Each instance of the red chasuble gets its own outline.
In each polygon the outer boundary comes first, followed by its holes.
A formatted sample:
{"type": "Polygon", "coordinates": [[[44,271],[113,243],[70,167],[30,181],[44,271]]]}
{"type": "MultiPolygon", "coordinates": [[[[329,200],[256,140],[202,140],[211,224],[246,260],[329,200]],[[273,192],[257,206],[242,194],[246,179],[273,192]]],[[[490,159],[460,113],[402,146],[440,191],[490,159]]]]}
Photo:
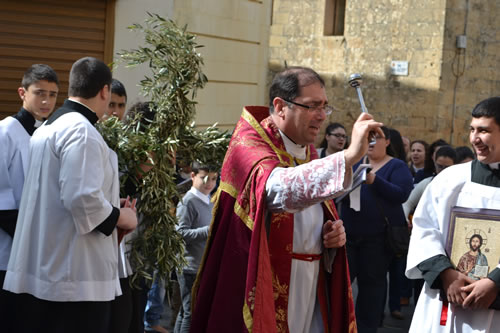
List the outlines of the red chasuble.
{"type": "MultiPolygon", "coordinates": [[[[216,196],[211,227],[204,256],[193,291],[193,308],[191,332],[266,332],[288,332],[287,316],[289,287],[293,244],[293,213],[271,214],[270,224],[266,224],[265,184],[272,170],[277,167],[294,167],[294,159],[286,150],[278,130],[270,117],[268,107],[245,107],[232,137],[221,172],[221,183],[216,196]]],[[[326,333],[357,332],[345,247],[337,249],[331,274],[327,273],[322,261],[318,284],[318,294],[326,333]]],[[[326,219],[339,219],[332,200],[322,204],[326,219]]],[[[312,145],[307,148],[307,158],[304,162],[317,158],[317,152],[312,145]]]]}

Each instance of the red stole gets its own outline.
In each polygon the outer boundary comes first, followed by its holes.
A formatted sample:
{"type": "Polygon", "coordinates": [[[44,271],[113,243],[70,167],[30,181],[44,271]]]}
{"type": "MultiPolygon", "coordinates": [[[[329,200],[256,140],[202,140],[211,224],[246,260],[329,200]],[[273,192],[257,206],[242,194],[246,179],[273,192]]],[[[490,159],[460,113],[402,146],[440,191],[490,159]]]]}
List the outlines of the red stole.
{"type": "MultiPolygon", "coordinates": [[[[210,234],[202,264],[193,291],[193,311],[191,332],[288,332],[287,314],[293,239],[293,213],[272,214],[270,224],[266,226],[265,219],[266,208],[265,195],[265,184],[272,170],[277,166],[294,167],[294,159],[286,150],[278,130],[272,121],[267,107],[246,107],[234,131],[221,172],[221,184],[216,198],[210,234]]],[[[337,250],[332,274],[320,273],[318,288],[323,317],[330,320],[324,322],[328,332],[356,332],[353,303],[345,251],[344,247],[337,250]]],[[[333,201],[324,204],[325,219],[338,219],[333,201]]],[[[316,151],[312,145],[307,148],[307,161],[317,158],[316,151]]]]}

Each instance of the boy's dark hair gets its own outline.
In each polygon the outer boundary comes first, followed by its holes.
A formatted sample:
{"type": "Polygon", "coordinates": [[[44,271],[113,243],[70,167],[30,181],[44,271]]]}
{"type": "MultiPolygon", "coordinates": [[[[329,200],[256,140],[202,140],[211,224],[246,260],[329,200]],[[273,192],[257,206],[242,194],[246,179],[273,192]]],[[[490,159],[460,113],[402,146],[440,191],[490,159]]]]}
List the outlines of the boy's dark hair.
{"type": "Polygon", "coordinates": [[[477,104],[472,111],[472,117],[475,118],[487,117],[488,118],[494,118],[496,123],[496,124],[500,126],[500,97],[493,97],[484,100],[477,104]]]}
{"type": "Polygon", "coordinates": [[[199,173],[200,171],[204,171],[208,173],[213,172],[219,173],[219,170],[215,165],[202,163],[198,162],[193,162],[191,166],[191,170],[195,175],[199,173]]]}
{"type": "Polygon", "coordinates": [[[112,75],[110,69],[105,63],[98,59],[91,57],[85,57],[76,61],[73,65],[70,72],[68,95],[71,97],[80,97],[85,99],[89,99],[94,97],[106,86],[111,87],[112,75]]]}
{"type": "Polygon", "coordinates": [[[439,150],[437,150],[435,157],[437,161],[438,156],[439,157],[447,157],[451,159],[452,159],[454,164],[457,163],[457,155],[455,149],[448,145],[444,145],[446,146],[440,146],[439,150]]]}
{"type": "MultiPolygon", "coordinates": [[[[327,135],[331,135],[334,130],[338,128],[340,128],[344,129],[344,132],[346,130],[344,126],[341,124],[337,122],[332,122],[334,123],[330,123],[326,128],[325,132],[325,136],[327,135]]],[[[322,148],[326,149],[328,146],[328,144],[326,139],[325,137],[321,143],[320,148],[322,148]]],[[[344,148],[348,146],[348,141],[346,137],[346,141],[344,147],[344,148]]]]}
{"type": "Polygon", "coordinates": [[[23,76],[21,86],[27,90],[29,86],[37,82],[44,80],[50,82],[56,83],[57,86],[59,86],[59,82],[58,77],[55,71],[49,66],[45,64],[33,64],[26,70],[23,76]]]}
{"type": "Polygon", "coordinates": [[[127,100],[127,95],[126,90],[123,84],[118,80],[113,78],[111,84],[111,93],[118,95],[118,96],[122,97],[124,96],[127,100]]]}
{"type": "Polygon", "coordinates": [[[151,122],[153,122],[156,111],[156,108],[153,102],[150,101],[146,102],[137,102],[131,106],[126,114],[127,116],[127,122],[135,118],[136,114],[141,114],[141,119],[140,132],[144,132],[151,122]]]}
{"type": "Polygon", "coordinates": [[[318,82],[324,87],[325,84],[323,79],[312,69],[305,67],[289,67],[274,76],[269,93],[269,107],[270,113],[274,112],[273,100],[277,97],[287,100],[292,101],[300,95],[300,89],[311,84],[318,82]]]}
{"type": "Polygon", "coordinates": [[[475,156],[473,152],[469,147],[465,146],[460,146],[455,148],[457,156],[457,163],[461,163],[463,161],[467,158],[471,158],[473,161],[475,158],[475,156]]]}

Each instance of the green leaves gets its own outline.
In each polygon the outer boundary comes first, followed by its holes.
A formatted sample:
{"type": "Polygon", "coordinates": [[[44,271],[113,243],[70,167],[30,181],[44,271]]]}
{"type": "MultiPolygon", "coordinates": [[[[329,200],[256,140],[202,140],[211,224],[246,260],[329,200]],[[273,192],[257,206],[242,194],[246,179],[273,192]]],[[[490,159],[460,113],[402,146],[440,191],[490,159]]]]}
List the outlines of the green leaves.
{"type": "Polygon", "coordinates": [[[153,271],[158,270],[159,276],[167,277],[170,272],[181,269],[185,262],[183,257],[184,245],[182,238],[176,231],[175,205],[181,198],[177,191],[174,155],[180,156],[178,163],[189,164],[195,160],[210,164],[221,165],[231,136],[226,132],[220,132],[214,125],[204,130],[198,131],[193,122],[196,102],[192,100],[196,95],[196,91],[205,85],[207,78],[202,72],[203,61],[198,51],[195,36],[187,32],[186,27],[180,28],[172,21],[150,13],[149,18],[142,24],[132,24],[129,29],[140,32],[144,37],[144,45],[135,49],[119,53],[121,61],[127,68],[147,63],[152,73],[140,80],[141,93],[154,104],[155,114],[153,121],[149,121],[136,114],[124,124],[114,117],[99,124],[99,130],[112,150],[117,151],[121,176],[122,194],[126,184],[133,184],[137,189],[140,196],[137,207],[140,218],[140,224],[131,243],[132,247],[129,258],[135,271],[133,282],[137,285],[139,276],[151,280],[153,271]]]}

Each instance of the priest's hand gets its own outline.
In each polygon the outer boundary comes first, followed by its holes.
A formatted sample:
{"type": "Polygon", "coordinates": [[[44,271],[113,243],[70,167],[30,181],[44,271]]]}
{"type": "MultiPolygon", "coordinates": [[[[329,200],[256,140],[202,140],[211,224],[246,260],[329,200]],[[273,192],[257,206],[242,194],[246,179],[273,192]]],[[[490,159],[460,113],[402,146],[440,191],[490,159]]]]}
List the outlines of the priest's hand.
{"type": "Polygon", "coordinates": [[[323,226],[323,243],[326,248],[338,248],[343,246],[346,242],[346,238],[345,229],[343,225],[343,221],[341,220],[334,221],[328,220],[323,226]]]}
{"type": "Polygon", "coordinates": [[[348,148],[345,150],[344,155],[347,168],[351,167],[361,159],[366,153],[368,149],[369,139],[370,132],[374,132],[377,135],[384,137],[384,133],[380,128],[383,124],[375,121],[371,115],[366,113],[362,113],[354,124],[351,135],[351,142],[348,148]]]}
{"type": "Polygon", "coordinates": [[[467,296],[466,292],[461,288],[474,282],[475,281],[462,273],[452,268],[448,268],[440,273],[441,282],[446,295],[448,302],[455,304],[462,305],[464,300],[467,296]]]}
{"type": "Polygon", "coordinates": [[[485,278],[480,280],[476,281],[469,285],[461,288],[462,291],[468,294],[463,303],[463,308],[480,309],[487,309],[494,301],[497,296],[499,291],[494,282],[488,278],[485,278]]]}

